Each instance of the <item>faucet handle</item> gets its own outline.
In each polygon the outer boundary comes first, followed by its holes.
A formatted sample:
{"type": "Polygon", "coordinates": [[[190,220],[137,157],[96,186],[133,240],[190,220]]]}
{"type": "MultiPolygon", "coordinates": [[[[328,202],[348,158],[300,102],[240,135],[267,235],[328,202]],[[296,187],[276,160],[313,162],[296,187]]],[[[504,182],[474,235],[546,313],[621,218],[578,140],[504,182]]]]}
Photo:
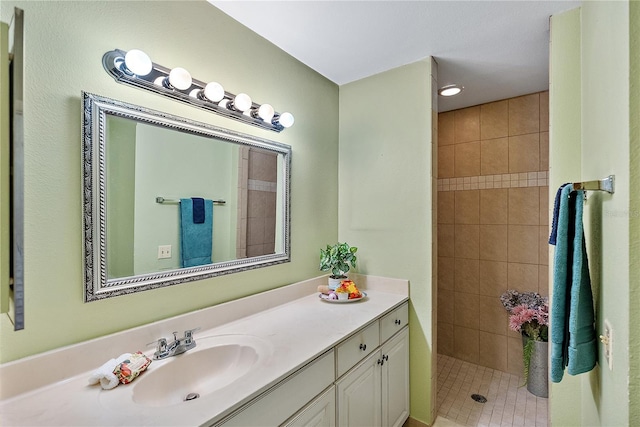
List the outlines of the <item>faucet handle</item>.
{"type": "Polygon", "coordinates": [[[154,354],[154,358],[157,359],[165,356],[168,351],[168,348],[167,341],[165,338],[161,338],[153,342],[147,344],[147,346],[156,345],[156,351],[154,354]]]}
{"type": "Polygon", "coordinates": [[[184,335],[183,340],[186,345],[188,345],[195,342],[193,337],[193,333],[201,329],[201,327],[198,327],[193,329],[187,330],[184,333],[184,335]]]}

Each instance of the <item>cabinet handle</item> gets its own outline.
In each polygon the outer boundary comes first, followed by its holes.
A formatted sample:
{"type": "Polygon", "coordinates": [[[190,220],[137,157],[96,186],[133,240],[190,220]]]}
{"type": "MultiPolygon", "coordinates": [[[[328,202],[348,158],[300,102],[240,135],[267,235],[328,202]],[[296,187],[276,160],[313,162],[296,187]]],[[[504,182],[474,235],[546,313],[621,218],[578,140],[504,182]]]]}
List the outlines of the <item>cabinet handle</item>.
{"type": "Polygon", "coordinates": [[[362,344],[362,342],[359,347],[360,350],[365,351],[366,351],[366,346],[367,348],[366,344],[362,344]]]}
{"type": "Polygon", "coordinates": [[[382,357],[383,361],[388,361],[389,357],[388,355],[383,355],[382,357]]]}
{"type": "Polygon", "coordinates": [[[384,358],[380,359],[378,359],[377,362],[377,364],[382,365],[380,366],[384,365],[384,358]]]}
{"type": "Polygon", "coordinates": [[[397,319],[393,322],[397,325],[400,325],[401,324],[401,320],[397,319]]]}

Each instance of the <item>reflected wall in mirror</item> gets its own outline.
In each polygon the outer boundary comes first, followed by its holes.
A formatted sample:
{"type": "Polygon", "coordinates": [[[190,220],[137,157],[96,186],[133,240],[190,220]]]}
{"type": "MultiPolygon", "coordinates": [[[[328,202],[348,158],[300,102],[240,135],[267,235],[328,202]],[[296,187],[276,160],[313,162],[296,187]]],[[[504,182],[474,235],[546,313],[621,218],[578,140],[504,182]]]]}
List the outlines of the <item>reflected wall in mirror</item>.
{"type": "Polygon", "coordinates": [[[289,201],[291,149],[287,145],[235,132],[83,92],[83,133],[85,268],[85,302],[290,261],[289,240],[289,201]],[[186,254],[195,252],[204,256],[193,258],[186,254]],[[204,199],[201,206],[190,198],[204,199]],[[195,221],[199,212],[201,221],[195,221]]]}

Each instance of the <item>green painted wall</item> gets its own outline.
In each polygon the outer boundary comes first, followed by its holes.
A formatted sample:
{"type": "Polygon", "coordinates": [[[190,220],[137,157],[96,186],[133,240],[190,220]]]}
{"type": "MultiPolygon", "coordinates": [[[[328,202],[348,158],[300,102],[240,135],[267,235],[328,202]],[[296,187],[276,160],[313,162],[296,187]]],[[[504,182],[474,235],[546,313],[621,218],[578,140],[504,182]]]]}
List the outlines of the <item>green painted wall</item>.
{"type": "MultiPolygon", "coordinates": [[[[581,116],[580,25],[580,9],[575,9],[561,14],[553,15],[551,19],[550,68],[550,87],[549,91],[550,113],[549,170],[550,206],[554,205],[555,191],[561,184],[578,179],[581,175],[581,163],[574,160],[581,154],[581,116]]],[[[549,404],[551,424],[561,426],[579,426],[581,413],[580,378],[565,375],[561,383],[551,383],[549,404]]],[[[554,246],[550,246],[550,265],[553,265],[554,246]]],[[[552,287],[553,268],[549,268],[550,287],[552,287]]]]}
{"type": "Polygon", "coordinates": [[[366,78],[340,87],[339,232],[339,239],[359,248],[359,273],[410,279],[411,417],[428,424],[431,422],[431,360],[433,348],[431,278],[432,241],[431,126],[431,63],[429,59],[366,78]],[[392,100],[402,100],[402,109],[392,100]]]}
{"type": "MultiPolygon", "coordinates": [[[[630,43],[629,47],[630,67],[629,89],[630,151],[630,176],[629,187],[635,189],[640,188],[640,2],[634,1],[630,3],[629,19],[630,43]]],[[[629,331],[629,354],[640,355],[640,310],[636,309],[640,306],[640,242],[640,193],[636,191],[630,191],[630,236],[629,295],[630,306],[629,331]]],[[[629,425],[640,425],[640,357],[629,357],[629,425]]]]}
{"type": "Polygon", "coordinates": [[[6,315],[0,317],[0,362],[5,362],[277,287],[318,275],[318,249],[338,237],[338,87],[202,0],[196,1],[137,2],[33,1],[18,2],[3,0],[0,4],[0,21],[9,22],[15,5],[24,9],[26,33],[25,148],[25,329],[16,333],[6,315]],[[81,169],[81,108],[80,95],[82,90],[292,145],[292,262],[281,265],[89,303],[83,303],[83,255],[81,169]],[[199,80],[218,80],[232,93],[246,92],[259,102],[271,102],[278,111],[289,110],[296,116],[295,126],[279,134],[256,128],[115,82],[103,69],[101,59],[104,53],[115,48],[145,50],[156,63],[169,67],[184,66],[199,80]]]}
{"type": "Polygon", "coordinates": [[[137,128],[136,155],[135,205],[134,272],[140,274],[163,270],[179,268],[181,264],[180,219],[180,204],[159,204],[155,202],[156,195],[171,199],[198,197],[214,200],[219,198],[228,202],[224,205],[214,205],[212,223],[212,262],[226,261],[237,258],[235,243],[237,208],[238,145],[199,136],[171,131],[155,126],[139,124],[137,128]],[[172,245],[172,258],[157,259],[158,245],[172,245]]]}
{"type": "Polygon", "coordinates": [[[637,338],[631,338],[637,329],[629,310],[636,311],[638,306],[629,304],[630,296],[637,294],[633,268],[638,265],[629,234],[637,225],[637,213],[632,210],[630,187],[633,182],[636,165],[630,164],[630,158],[637,157],[637,148],[630,137],[637,134],[637,117],[630,108],[637,99],[637,93],[630,97],[630,56],[637,56],[637,52],[630,51],[630,23],[632,19],[629,2],[585,2],[580,10],[557,16],[552,19],[551,110],[551,186],[557,186],[560,182],[599,179],[611,174],[616,174],[615,195],[591,191],[585,209],[584,223],[596,311],[598,334],[602,333],[604,319],[610,320],[613,330],[613,370],[607,367],[601,345],[599,349],[600,366],[589,373],[565,380],[551,390],[551,422],[560,425],[630,425],[629,389],[637,380],[637,374],[630,375],[630,347],[637,346],[637,338]],[[571,127],[576,130],[566,139],[558,129],[571,127]],[[580,80],[579,92],[572,86],[570,92],[563,93],[563,85],[574,85],[580,80]],[[570,404],[569,395],[579,396],[580,402],[577,407],[570,404]],[[577,172],[576,159],[580,164],[579,175],[568,177],[568,171],[577,172]]]}
{"type": "Polygon", "coordinates": [[[107,171],[116,164],[118,173],[107,173],[106,193],[107,199],[107,272],[109,278],[130,276],[134,274],[134,230],[135,180],[136,122],[116,116],[108,116],[106,120],[106,131],[108,143],[106,149],[106,165],[107,171]]]}

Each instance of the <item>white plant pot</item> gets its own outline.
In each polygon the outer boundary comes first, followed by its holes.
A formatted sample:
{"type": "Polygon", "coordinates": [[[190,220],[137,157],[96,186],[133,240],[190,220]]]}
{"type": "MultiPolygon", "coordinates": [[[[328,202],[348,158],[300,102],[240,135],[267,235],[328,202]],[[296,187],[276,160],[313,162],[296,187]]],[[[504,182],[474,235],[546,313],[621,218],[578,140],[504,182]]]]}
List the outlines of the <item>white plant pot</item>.
{"type": "Polygon", "coordinates": [[[348,276],[344,275],[339,278],[333,278],[329,275],[328,281],[328,285],[330,290],[333,291],[340,286],[340,285],[343,280],[347,280],[347,277],[348,276]]]}

